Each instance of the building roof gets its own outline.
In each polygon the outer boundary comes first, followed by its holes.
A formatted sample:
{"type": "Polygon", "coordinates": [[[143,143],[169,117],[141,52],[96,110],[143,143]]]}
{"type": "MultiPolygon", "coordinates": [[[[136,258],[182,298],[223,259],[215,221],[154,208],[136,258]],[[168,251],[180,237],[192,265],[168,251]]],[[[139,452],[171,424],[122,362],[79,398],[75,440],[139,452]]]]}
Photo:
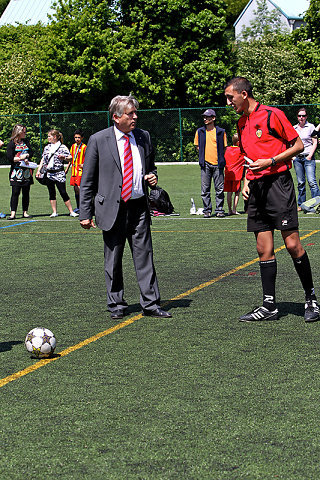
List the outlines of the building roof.
{"type": "Polygon", "coordinates": [[[7,24],[11,25],[15,25],[18,23],[24,24],[33,25],[39,22],[45,24],[49,23],[48,13],[53,13],[54,11],[51,7],[53,0],[11,0],[2,15],[0,19],[0,26],[7,24]]]}
{"type": "MultiPolygon", "coordinates": [[[[271,5],[276,8],[289,20],[298,20],[303,18],[310,5],[310,0],[268,0],[271,5]]],[[[238,17],[233,26],[235,26],[253,1],[254,0],[250,0],[238,17]]]]}
{"type": "Polygon", "coordinates": [[[304,16],[310,5],[310,1],[308,0],[268,0],[273,4],[275,8],[277,8],[289,19],[302,19],[304,16]]]}

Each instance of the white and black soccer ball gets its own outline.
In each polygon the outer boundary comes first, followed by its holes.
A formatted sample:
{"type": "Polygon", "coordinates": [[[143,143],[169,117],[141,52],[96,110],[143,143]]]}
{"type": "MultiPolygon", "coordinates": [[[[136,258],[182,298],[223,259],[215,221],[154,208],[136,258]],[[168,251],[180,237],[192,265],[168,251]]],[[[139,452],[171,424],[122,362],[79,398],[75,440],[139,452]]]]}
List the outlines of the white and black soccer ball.
{"type": "Polygon", "coordinates": [[[55,349],[56,345],[56,339],[52,331],[46,328],[42,327],[37,327],[29,331],[25,339],[25,345],[28,352],[32,354],[33,357],[40,358],[45,358],[50,357],[53,353],[55,349]]]}

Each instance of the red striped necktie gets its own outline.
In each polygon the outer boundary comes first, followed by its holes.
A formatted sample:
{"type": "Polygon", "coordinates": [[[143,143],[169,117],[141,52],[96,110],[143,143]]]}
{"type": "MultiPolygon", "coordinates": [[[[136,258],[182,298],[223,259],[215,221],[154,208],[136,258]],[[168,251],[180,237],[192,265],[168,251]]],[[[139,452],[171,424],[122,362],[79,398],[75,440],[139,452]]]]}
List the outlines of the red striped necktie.
{"type": "Polygon", "coordinates": [[[121,194],[121,197],[125,202],[129,200],[132,194],[132,190],[133,168],[133,161],[131,148],[129,138],[130,136],[124,135],[125,140],[124,149],[124,159],[123,182],[121,194]]]}

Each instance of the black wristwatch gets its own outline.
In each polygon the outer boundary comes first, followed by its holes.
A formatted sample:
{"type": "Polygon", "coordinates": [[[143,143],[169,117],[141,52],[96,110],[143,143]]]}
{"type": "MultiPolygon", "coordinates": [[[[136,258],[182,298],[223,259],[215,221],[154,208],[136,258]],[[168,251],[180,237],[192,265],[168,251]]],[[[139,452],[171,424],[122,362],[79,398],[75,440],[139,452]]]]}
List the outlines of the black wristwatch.
{"type": "Polygon", "coordinates": [[[276,162],[274,158],[272,156],[271,159],[271,163],[272,161],[271,166],[275,166],[276,164],[276,162]]]}

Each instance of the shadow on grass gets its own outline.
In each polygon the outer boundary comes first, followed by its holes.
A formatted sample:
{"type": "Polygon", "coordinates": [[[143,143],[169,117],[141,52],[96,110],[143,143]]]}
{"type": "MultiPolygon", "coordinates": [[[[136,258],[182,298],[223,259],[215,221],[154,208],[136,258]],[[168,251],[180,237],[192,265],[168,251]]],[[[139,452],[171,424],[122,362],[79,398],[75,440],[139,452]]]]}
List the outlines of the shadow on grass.
{"type": "Polygon", "coordinates": [[[183,298],[184,299],[173,300],[169,300],[161,302],[163,307],[164,307],[167,309],[185,308],[189,308],[192,301],[191,299],[183,298]]]}
{"type": "Polygon", "coordinates": [[[31,354],[30,357],[30,359],[38,361],[54,359],[55,358],[60,358],[62,354],[54,353],[50,355],[45,357],[38,357],[34,355],[31,354]]]}
{"type": "MultiPolygon", "coordinates": [[[[165,309],[166,310],[180,308],[185,308],[190,307],[192,300],[188,299],[180,299],[178,300],[162,300],[161,303],[161,308],[165,309]]],[[[136,303],[138,304],[133,304],[128,306],[126,310],[126,315],[130,315],[136,313],[141,313],[142,311],[140,304],[136,303]]]]}
{"type": "Polygon", "coordinates": [[[279,311],[279,318],[285,317],[285,316],[289,315],[293,315],[301,317],[305,316],[304,315],[304,303],[300,302],[299,303],[291,302],[280,302],[277,304],[279,311]]]}
{"type": "Polygon", "coordinates": [[[0,353],[12,350],[13,346],[24,343],[21,341],[10,341],[8,342],[0,342],[0,353]]]}

